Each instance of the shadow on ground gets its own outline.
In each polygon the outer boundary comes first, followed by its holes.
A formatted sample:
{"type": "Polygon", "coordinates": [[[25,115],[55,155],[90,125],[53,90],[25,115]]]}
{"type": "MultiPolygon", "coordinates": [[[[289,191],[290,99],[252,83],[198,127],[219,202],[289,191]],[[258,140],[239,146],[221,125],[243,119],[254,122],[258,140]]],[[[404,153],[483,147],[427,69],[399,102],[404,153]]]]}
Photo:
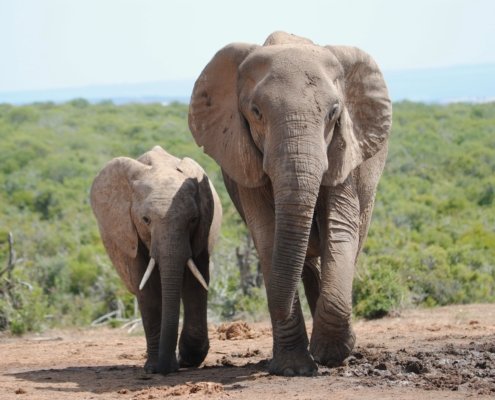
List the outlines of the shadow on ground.
{"type": "Polygon", "coordinates": [[[8,375],[17,379],[39,383],[46,390],[52,390],[56,392],[86,392],[95,393],[118,392],[126,393],[139,391],[153,387],[159,387],[163,389],[184,386],[192,388],[190,392],[194,393],[196,385],[207,382],[211,385],[211,390],[215,390],[215,383],[224,390],[235,389],[242,387],[242,381],[251,380],[266,374],[268,360],[263,360],[257,363],[248,363],[242,366],[229,365],[209,366],[193,369],[182,369],[178,372],[164,376],[159,374],[146,374],[142,366],[122,365],[71,367],[60,369],[47,369],[27,371],[8,375]]]}

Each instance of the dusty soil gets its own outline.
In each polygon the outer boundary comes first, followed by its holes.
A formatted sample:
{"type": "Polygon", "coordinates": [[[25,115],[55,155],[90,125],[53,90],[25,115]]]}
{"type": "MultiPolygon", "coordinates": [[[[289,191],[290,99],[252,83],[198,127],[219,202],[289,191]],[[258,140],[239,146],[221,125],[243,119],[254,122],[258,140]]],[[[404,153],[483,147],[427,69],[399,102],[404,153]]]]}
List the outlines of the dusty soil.
{"type": "Polygon", "coordinates": [[[318,376],[311,378],[291,378],[271,376],[265,372],[271,351],[271,331],[268,324],[254,324],[238,323],[212,327],[210,332],[211,348],[205,363],[200,369],[182,370],[169,376],[147,375],[143,372],[145,342],[141,332],[129,334],[125,329],[98,328],[94,329],[52,331],[20,338],[0,337],[0,399],[129,399],[136,400],[170,398],[253,399],[329,399],[434,399],[495,398],[495,305],[453,306],[430,310],[405,311],[400,316],[373,321],[356,321],[355,326],[359,343],[344,367],[333,369],[320,367],[318,376]]]}

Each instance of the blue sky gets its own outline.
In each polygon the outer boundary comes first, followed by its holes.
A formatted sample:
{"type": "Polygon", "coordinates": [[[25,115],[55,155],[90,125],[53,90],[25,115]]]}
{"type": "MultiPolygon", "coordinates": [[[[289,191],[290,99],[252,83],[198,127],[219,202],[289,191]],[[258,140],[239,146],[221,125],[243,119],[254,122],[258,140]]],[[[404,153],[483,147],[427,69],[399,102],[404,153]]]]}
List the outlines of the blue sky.
{"type": "Polygon", "coordinates": [[[411,69],[458,65],[495,63],[495,0],[352,0],[344,1],[320,0],[250,0],[246,2],[227,0],[0,0],[0,92],[74,87],[101,84],[128,83],[195,78],[218,49],[233,41],[260,43],[273,31],[282,30],[307,37],[320,44],[344,44],[357,46],[372,54],[383,70],[411,69]]]}

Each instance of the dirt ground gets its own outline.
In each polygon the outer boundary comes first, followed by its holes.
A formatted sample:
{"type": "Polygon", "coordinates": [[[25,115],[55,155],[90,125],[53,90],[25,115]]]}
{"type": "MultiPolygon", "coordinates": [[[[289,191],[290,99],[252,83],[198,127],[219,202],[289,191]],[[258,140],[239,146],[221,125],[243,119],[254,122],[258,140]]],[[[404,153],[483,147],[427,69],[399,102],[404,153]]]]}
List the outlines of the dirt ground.
{"type": "Polygon", "coordinates": [[[334,369],[319,367],[318,376],[311,378],[292,378],[269,376],[266,370],[271,351],[271,331],[268,323],[248,324],[240,322],[222,326],[212,326],[210,332],[211,348],[204,365],[198,369],[181,370],[168,376],[146,375],[143,371],[145,341],[142,332],[129,334],[125,329],[96,328],[88,329],[52,331],[20,338],[0,336],[0,399],[104,399],[139,400],[168,398],[257,399],[436,399],[495,398],[495,304],[483,305],[452,306],[437,309],[404,311],[400,316],[373,321],[357,321],[355,325],[358,341],[357,346],[345,366],[334,369]]]}

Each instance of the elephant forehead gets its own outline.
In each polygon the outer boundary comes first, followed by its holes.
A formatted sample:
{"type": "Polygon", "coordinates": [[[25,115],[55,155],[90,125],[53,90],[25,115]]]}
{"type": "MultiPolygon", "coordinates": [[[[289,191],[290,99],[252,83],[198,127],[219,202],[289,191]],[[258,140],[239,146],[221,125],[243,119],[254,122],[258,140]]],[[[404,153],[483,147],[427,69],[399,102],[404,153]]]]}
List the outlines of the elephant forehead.
{"type": "Polygon", "coordinates": [[[196,191],[194,183],[190,182],[190,179],[179,181],[177,179],[165,178],[156,179],[152,184],[140,182],[140,189],[135,192],[135,196],[132,207],[136,214],[145,214],[152,218],[168,219],[169,221],[176,220],[182,220],[188,215],[194,212],[196,205],[196,191]]]}
{"type": "Polygon", "coordinates": [[[286,45],[275,45],[258,48],[249,55],[240,67],[241,74],[251,75],[256,74],[261,70],[265,73],[276,74],[283,76],[287,74],[304,73],[310,73],[317,76],[323,74],[336,76],[329,76],[333,79],[343,72],[339,61],[331,51],[323,47],[308,44],[286,45]]]}
{"type": "Polygon", "coordinates": [[[188,179],[184,179],[184,176],[174,171],[170,171],[166,173],[160,172],[156,173],[152,173],[144,179],[141,179],[133,182],[133,187],[139,198],[143,199],[147,198],[152,199],[156,199],[171,200],[177,197],[186,197],[194,193],[195,187],[188,179]]]}

